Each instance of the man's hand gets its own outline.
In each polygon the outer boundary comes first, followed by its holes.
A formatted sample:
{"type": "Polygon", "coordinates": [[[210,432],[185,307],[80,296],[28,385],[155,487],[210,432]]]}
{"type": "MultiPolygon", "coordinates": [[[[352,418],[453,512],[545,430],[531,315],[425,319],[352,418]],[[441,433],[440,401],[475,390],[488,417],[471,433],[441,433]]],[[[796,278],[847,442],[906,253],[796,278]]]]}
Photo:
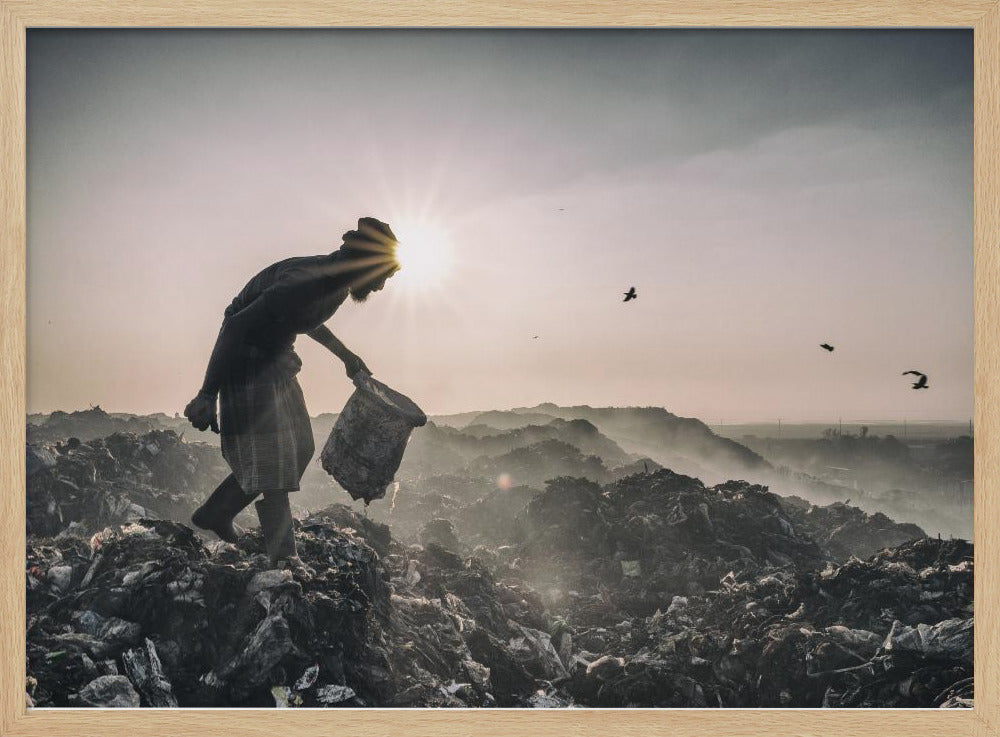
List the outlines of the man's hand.
{"type": "Polygon", "coordinates": [[[214,433],[220,433],[216,407],[216,396],[200,392],[185,408],[184,413],[194,427],[200,431],[205,431],[210,427],[214,433]]]}
{"type": "Polygon", "coordinates": [[[371,375],[371,371],[360,357],[354,354],[352,354],[343,360],[348,378],[352,379],[360,372],[364,372],[371,375]]]}
{"type": "Polygon", "coordinates": [[[371,371],[360,357],[351,352],[325,325],[321,325],[306,334],[325,347],[343,361],[348,378],[353,379],[361,372],[371,375],[371,371]]]}

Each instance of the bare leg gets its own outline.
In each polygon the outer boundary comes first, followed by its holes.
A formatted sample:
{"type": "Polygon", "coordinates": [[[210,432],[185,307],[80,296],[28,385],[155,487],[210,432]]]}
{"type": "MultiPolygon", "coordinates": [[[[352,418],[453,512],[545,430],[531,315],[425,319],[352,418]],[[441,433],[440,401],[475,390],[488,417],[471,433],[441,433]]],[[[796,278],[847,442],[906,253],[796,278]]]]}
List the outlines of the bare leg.
{"type": "Polygon", "coordinates": [[[293,522],[291,514],[288,492],[265,492],[262,499],[255,504],[260,522],[266,548],[271,564],[275,566],[282,562],[296,557],[296,551],[293,522]]]}

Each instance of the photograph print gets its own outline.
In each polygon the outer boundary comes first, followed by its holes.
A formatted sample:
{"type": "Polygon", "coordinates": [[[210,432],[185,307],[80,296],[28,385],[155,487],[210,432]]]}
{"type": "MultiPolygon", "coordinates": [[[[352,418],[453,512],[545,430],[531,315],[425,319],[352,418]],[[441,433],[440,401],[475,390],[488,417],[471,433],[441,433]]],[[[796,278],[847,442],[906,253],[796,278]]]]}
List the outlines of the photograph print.
{"type": "Polygon", "coordinates": [[[973,704],[973,31],[957,30],[495,29],[27,29],[27,684],[29,708],[970,708],[973,704]]]}

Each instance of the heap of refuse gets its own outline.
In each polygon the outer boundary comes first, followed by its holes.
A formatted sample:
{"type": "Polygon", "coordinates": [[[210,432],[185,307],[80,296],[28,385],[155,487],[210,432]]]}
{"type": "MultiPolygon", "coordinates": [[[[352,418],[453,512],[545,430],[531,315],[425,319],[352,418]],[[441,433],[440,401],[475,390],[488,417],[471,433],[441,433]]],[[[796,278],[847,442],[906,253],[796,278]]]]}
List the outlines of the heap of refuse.
{"type": "Polygon", "coordinates": [[[289,571],[269,569],[260,535],[248,533],[240,549],[220,541],[207,548],[191,529],[171,521],[144,520],[96,534],[88,540],[69,535],[28,544],[28,694],[37,706],[191,706],[358,705],[382,703],[386,693],[379,651],[371,648],[388,616],[389,589],[375,550],[349,531],[325,522],[302,521],[297,534],[300,550],[315,573],[307,580],[294,578],[289,571]]]}
{"type": "Polygon", "coordinates": [[[800,497],[782,497],[782,504],[796,528],[808,534],[837,560],[847,560],[850,556],[869,557],[885,547],[898,545],[926,535],[920,527],[911,523],[897,523],[881,512],[870,514],[855,506],[839,502],[823,506],[815,506],[800,497]]]}
{"type": "Polygon", "coordinates": [[[697,479],[663,470],[651,475],[636,474],[604,487],[582,479],[564,478],[552,480],[545,492],[531,500],[519,517],[522,574],[556,601],[569,590],[613,589],[616,608],[634,614],[650,614],[675,595],[698,594],[715,587],[730,570],[759,571],[766,567],[821,568],[830,558],[811,538],[797,533],[778,498],[763,487],[743,482],[730,482],[706,489],[697,479]]]}
{"type": "MultiPolygon", "coordinates": [[[[922,538],[864,559],[809,568],[816,551],[805,541],[784,544],[785,555],[802,550],[800,561],[768,560],[765,531],[744,530],[741,563],[711,582],[707,572],[726,567],[696,548],[685,558],[693,580],[679,588],[681,571],[653,568],[641,598],[627,564],[619,577],[582,575],[558,597],[523,581],[531,546],[478,547],[474,556],[461,556],[440,543],[455,543],[450,524],[427,525],[424,545],[403,545],[380,525],[338,504],[296,522],[297,544],[307,571],[269,570],[259,533],[248,531],[238,547],[218,541],[207,545],[188,527],[164,520],[143,520],[86,537],[30,538],[28,552],[28,695],[36,706],[436,706],[905,707],[972,706],[972,546],[964,542],[922,538]],[[655,584],[664,586],[656,609],[644,614],[655,584]]],[[[732,486],[718,496],[739,506],[741,493],[765,520],[766,492],[732,486]]],[[[716,509],[713,526],[724,539],[732,532],[716,509]]],[[[647,550],[639,559],[640,571],[655,555],[647,550]]]]}
{"type": "Polygon", "coordinates": [[[226,472],[217,451],[161,431],[28,448],[27,695],[34,706],[427,707],[970,707],[973,702],[973,547],[967,541],[928,539],[921,530],[840,503],[818,508],[740,480],[712,486],[665,469],[636,473],[604,485],[582,477],[555,477],[542,490],[524,486],[502,488],[462,476],[432,476],[387,499],[384,507],[411,512],[406,523],[389,527],[338,503],[295,521],[302,570],[270,570],[259,530],[249,529],[236,545],[207,540],[181,523],[226,472]]]}
{"type": "Polygon", "coordinates": [[[87,539],[68,534],[55,539],[31,539],[28,550],[28,697],[35,706],[461,706],[526,705],[542,679],[564,675],[546,630],[550,622],[538,597],[520,586],[498,583],[481,563],[458,556],[436,544],[406,547],[392,540],[385,526],[370,522],[340,504],[295,522],[299,553],[309,571],[269,570],[260,535],[251,530],[237,547],[220,541],[206,546],[190,528],[165,520],[146,520],[105,530],[87,539]]]}
{"type": "Polygon", "coordinates": [[[68,529],[84,534],[145,517],[188,519],[191,513],[227,474],[228,470],[217,449],[200,443],[188,443],[171,430],[155,430],[140,436],[129,433],[116,433],[104,438],[83,442],[75,438],[49,445],[28,445],[26,450],[27,466],[27,534],[53,536],[68,529]]]}
{"type": "Polygon", "coordinates": [[[563,635],[584,648],[570,663],[571,680],[564,688],[576,702],[605,707],[643,706],[762,707],[908,707],[971,706],[973,665],[972,547],[966,542],[924,539],[882,552],[871,559],[804,573],[785,568],[751,575],[732,573],[722,579],[718,589],[699,596],[676,596],[649,617],[607,618],[604,624],[575,624],[572,615],[563,635]]]}
{"type": "Polygon", "coordinates": [[[108,413],[98,405],[85,410],[69,412],[57,411],[47,415],[29,415],[26,429],[27,441],[31,444],[40,444],[53,443],[72,437],[76,437],[86,442],[121,432],[143,435],[154,430],[181,429],[189,425],[184,417],[170,418],[163,414],[138,416],[128,414],[108,413]]]}

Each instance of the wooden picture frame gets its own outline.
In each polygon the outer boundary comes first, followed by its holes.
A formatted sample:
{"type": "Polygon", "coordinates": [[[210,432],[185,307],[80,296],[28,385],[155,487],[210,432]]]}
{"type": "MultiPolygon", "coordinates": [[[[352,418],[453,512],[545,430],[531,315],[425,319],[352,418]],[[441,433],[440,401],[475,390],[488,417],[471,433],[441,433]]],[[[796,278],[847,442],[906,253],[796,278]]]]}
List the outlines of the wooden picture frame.
{"type": "Polygon", "coordinates": [[[942,0],[936,3],[878,0],[788,0],[778,3],[726,2],[722,0],[602,0],[477,3],[470,0],[443,0],[386,2],[302,0],[180,0],[168,3],[139,0],[0,0],[0,290],[0,507],[6,530],[0,538],[0,674],[0,735],[198,735],[229,732],[249,737],[293,730],[298,734],[404,735],[625,734],[864,735],[883,737],[932,734],[1000,736],[1000,593],[1000,410],[1000,351],[997,347],[1000,315],[1000,0],[942,0]],[[25,703],[25,587],[22,573],[25,547],[25,315],[26,29],[37,27],[174,27],[485,26],[967,27],[975,30],[975,424],[978,436],[975,464],[975,613],[975,708],[971,710],[487,710],[465,711],[403,710],[273,711],[239,710],[27,710],[25,703]]]}

